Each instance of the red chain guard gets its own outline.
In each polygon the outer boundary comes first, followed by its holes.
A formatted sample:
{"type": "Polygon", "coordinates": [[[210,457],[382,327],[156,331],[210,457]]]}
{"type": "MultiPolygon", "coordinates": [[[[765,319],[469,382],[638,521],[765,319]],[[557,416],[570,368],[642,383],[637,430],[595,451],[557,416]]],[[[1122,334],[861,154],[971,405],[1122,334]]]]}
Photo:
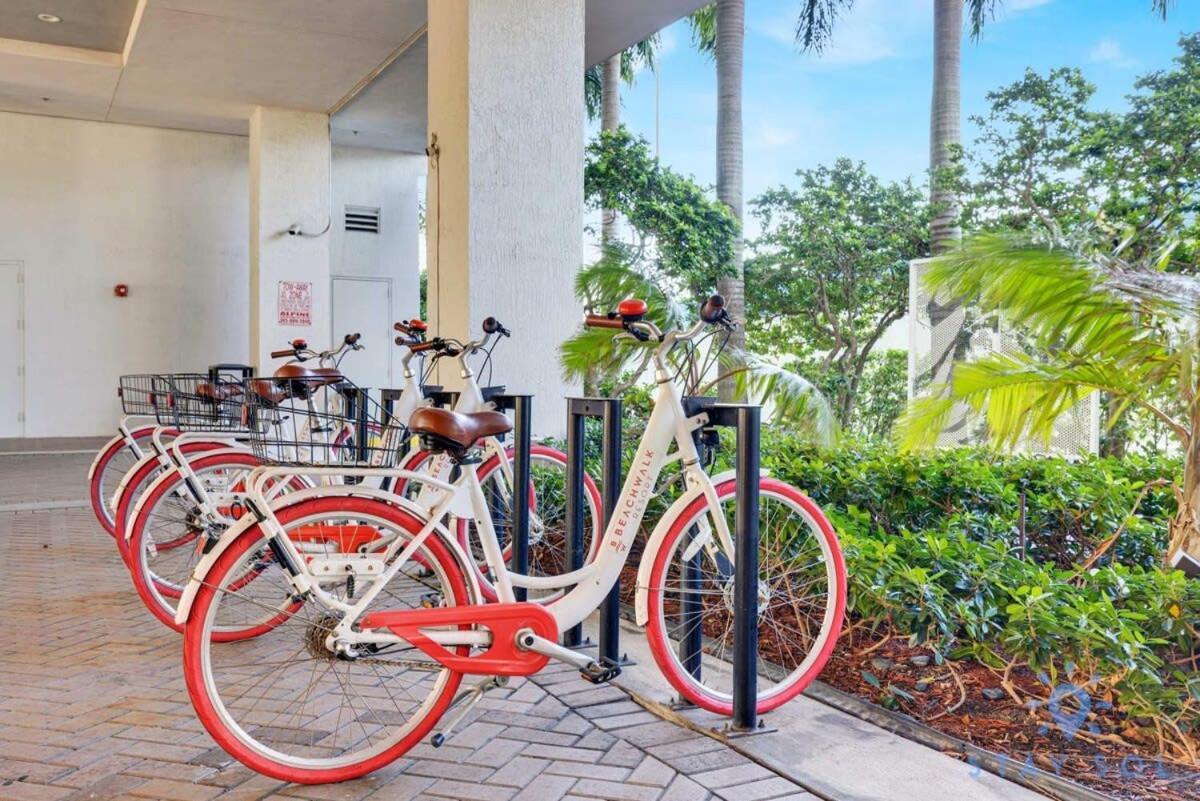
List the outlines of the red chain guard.
{"type": "Polygon", "coordinates": [[[361,620],[362,630],[385,628],[415,646],[445,667],[463,674],[517,676],[533,675],[549,662],[548,656],[517,648],[516,636],[521,629],[530,629],[537,635],[554,642],[558,637],[557,621],[542,605],[523,602],[370,613],[361,620]],[[487,649],[473,656],[460,655],[431,639],[420,630],[454,625],[466,630],[476,625],[492,632],[492,643],[487,649]]]}

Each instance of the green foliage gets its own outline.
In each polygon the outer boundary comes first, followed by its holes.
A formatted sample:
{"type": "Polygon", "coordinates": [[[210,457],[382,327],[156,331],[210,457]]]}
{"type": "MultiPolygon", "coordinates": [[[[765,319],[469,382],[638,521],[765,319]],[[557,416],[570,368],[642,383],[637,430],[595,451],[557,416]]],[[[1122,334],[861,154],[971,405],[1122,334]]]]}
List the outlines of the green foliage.
{"type": "Polygon", "coordinates": [[[847,447],[830,452],[817,451],[804,442],[776,430],[763,450],[763,467],[801,488],[824,508],[859,513],[872,528],[885,533],[922,532],[965,536],[975,542],[998,543],[1006,549],[1019,548],[1021,493],[1025,493],[1026,554],[1032,559],[1066,567],[1080,562],[1123,524],[1126,528],[1108,555],[1115,561],[1148,567],[1154,563],[1167,537],[1167,519],[1175,503],[1168,487],[1152,487],[1138,505],[1138,496],[1148,482],[1176,476],[1181,466],[1174,461],[1133,457],[1124,460],[1092,458],[1076,461],[1045,457],[1007,456],[983,450],[939,450],[901,455],[880,444],[847,447]]]}
{"type": "Polygon", "coordinates": [[[1200,94],[1200,33],[1182,37],[1174,67],[1139,78],[1123,112],[1096,112],[1087,108],[1096,90],[1076,68],[1060,68],[1043,75],[1029,69],[1020,80],[986,95],[991,107],[987,114],[971,118],[980,131],[968,160],[975,168],[976,180],[965,186],[967,223],[975,227],[1037,231],[1055,241],[1072,240],[1100,252],[1110,252],[1114,242],[1120,242],[1120,255],[1128,261],[1147,261],[1168,247],[1175,249],[1164,266],[1175,271],[1195,270],[1200,198],[1200,94]]]}
{"type": "Polygon", "coordinates": [[[1095,116],[1086,109],[1095,89],[1076,68],[1060,68],[1044,76],[1028,68],[1021,80],[987,93],[988,113],[970,117],[979,130],[970,159],[979,176],[971,187],[965,208],[969,224],[975,229],[999,227],[1025,231],[1032,225],[1074,228],[1091,218],[1092,195],[1097,189],[1094,180],[1082,177],[1087,150],[1082,141],[1093,129],[1095,116]]]}
{"type": "Polygon", "coordinates": [[[1052,685],[1064,680],[1087,686],[1092,695],[1111,698],[1116,709],[1146,728],[1161,735],[1158,746],[1170,754],[1191,759],[1200,730],[1200,715],[1195,696],[1200,674],[1186,658],[1196,643],[1195,621],[1200,618],[1200,584],[1179,574],[1113,564],[1083,575],[1017,558],[1003,542],[977,542],[962,534],[915,533],[881,536],[862,515],[852,511],[835,516],[847,562],[852,614],[861,620],[924,645],[949,658],[972,657],[996,670],[1003,680],[1014,667],[1045,674],[1052,685]]]}
{"type": "Polygon", "coordinates": [[[587,146],[584,176],[585,200],[592,209],[610,209],[623,215],[638,237],[637,247],[628,252],[634,265],[647,258],[654,262],[654,271],[676,282],[696,297],[711,291],[720,276],[730,274],[738,225],[728,209],[693,181],[658,163],[651,153],[648,143],[622,127],[615,131],[603,132],[587,146]]]}
{"type": "Polygon", "coordinates": [[[1187,416],[1177,419],[1170,413],[1188,404],[1195,395],[1194,315],[1187,292],[1200,293],[1200,286],[1194,279],[1100,263],[1061,249],[1048,248],[1009,236],[992,235],[975,237],[960,250],[934,261],[925,276],[931,290],[969,299],[985,314],[1002,314],[1028,344],[1027,353],[996,353],[956,365],[950,392],[915,401],[900,421],[901,440],[908,448],[931,442],[943,428],[953,402],[964,402],[986,417],[989,437],[1002,446],[1014,446],[1024,438],[1048,439],[1055,421],[1091,391],[1104,391],[1119,404],[1115,416],[1130,407],[1140,408],[1165,422],[1185,447],[1192,439],[1187,416]]]}
{"type": "MultiPolygon", "coordinates": [[[[831,39],[834,25],[839,14],[850,9],[853,5],[854,0],[805,0],[798,9],[795,38],[797,46],[804,51],[820,52],[831,39]]],[[[693,46],[700,52],[711,57],[715,56],[716,42],[716,3],[711,3],[694,12],[689,18],[692,32],[693,46]]]]}
{"type": "MultiPolygon", "coordinates": [[[[660,36],[656,33],[638,43],[622,51],[620,65],[621,82],[631,86],[635,84],[638,71],[643,67],[653,71],[657,69],[657,50],[660,44],[660,36]]],[[[603,63],[599,63],[585,70],[584,85],[585,108],[589,120],[596,120],[601,116],[603,92],[603,63]]]]}
{"type": "Polygon", "coordinates": [[[908,362],[907,351],[891,349],[884,351],[873,350],[867,357],[861,377],[855,386],[851,386],[852,375],[833,365],[827,365],[820,356],[801,357],[789,365],[795,372],[812,377],[813,382],[826,397],[837,398],[853,391],[853,407],[848,419],[838,420],[843,433],[854,439],[866,441],[879,441],[887,438],[907,403],[907,376],[908,362]]]}
{"type": "Polygon", "coordinates": [[[908,260],[928,254],[930,210],[924,192],[908,182],[886,184],[868,172],[863,164],[840,158],[833,166],[798,172],[800,187],[771,189],[752,202],[754,213],[762,223],[763,235],[755,244],[757,254],[746,266],[750,334],[756,350],[792,358],[817,367],[820,375],[841,377],[840,381],[830,382],[840,423],[845,426],[851,422],[859,384],[872,350],[887,328],[906,314],[908,295],[908,260]]]}
{"type": "MultiPolygon", "coordinates": [[[[1076,462],[1044,457],[1006,457],[979,450],[948,450],[927,454],[897,454],[880,447],[819,451],[775,430],[766,437],[762,464],[774,475],[804,489],[831,516],[846,557],[851,618],[860,624],[928,647],[941,659],[974,659],[993,669],[1012,694],[1021,694],[1006,678],[1014,668],[1045,674],[1052,685],[1064,680],[1087,686],[1093,696],[1106,698],[1167,754],[1193,760],[1200,735],[1200,671],[1190,658],[1199,643],[1200,583],[1152,567],[1165,536],[1173,500],[1167,488],[1151,489],[1132,514],[1142,488],[1149,482],[1175,477],[1181,465],[1168,460],[1094,458],[1076,462]],[[1114,550],[1094,569],[1082,571],[1075,565],[1095,544],[1125,526],[1114,550]],[[1021,490],[1026,493],[1027,558],[1020,557],[1018,531],[1021,490]]],[[[901,702],[881,684],[881,700],[892,705],[901,702]]]]}

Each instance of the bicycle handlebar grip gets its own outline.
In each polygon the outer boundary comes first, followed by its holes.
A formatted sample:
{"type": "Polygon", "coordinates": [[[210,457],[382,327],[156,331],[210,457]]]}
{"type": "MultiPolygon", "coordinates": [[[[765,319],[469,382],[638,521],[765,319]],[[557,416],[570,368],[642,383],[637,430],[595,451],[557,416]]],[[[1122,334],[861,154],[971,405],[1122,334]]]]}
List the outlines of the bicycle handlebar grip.
{"type": "Polygon", "coordinates": [[[361,333],[355,333],[353,334],[347,334],[344,338],[344,343],[351,346],[355,345],[359,341],[361,337],[361,333]]]}
{"type": "Polygon", "coordinates": [[[612,317],[605,315],[597,315],[589,314],[585,316],[585,326],[592,328],[606,328],[622,330],[624,326],[622,319],[618,317],[612,317]]]}
{"type": "Polygon", "coordinates": [[[489,316],[483,321],[482,328],[485,333],[490,335],[498,333],[504,336],[509,336],[510,332],[494,317],[489,316]]]}
{"type": "Polygon", "coordinates": [[[713,293],[700,308],[699,318],[706,323],[712,324],[720,321],[726,315],[724,298],[719,294],[713,293]]]}
{"type": "Polygon", "coordinates": [[[286,350],[281,350],[273,351],[269,354],[271,358],[283,358],[295,355],[295,349],[288,349],[286,350]]]}
{"type": "Polygon", "coordinates": [[[439,344],[434,341],[410,343],[401,343],[400,338],[397,338],[397,344],[407,344],[410,350],[414,353],[418,353],[435,348],[439,344]]]}

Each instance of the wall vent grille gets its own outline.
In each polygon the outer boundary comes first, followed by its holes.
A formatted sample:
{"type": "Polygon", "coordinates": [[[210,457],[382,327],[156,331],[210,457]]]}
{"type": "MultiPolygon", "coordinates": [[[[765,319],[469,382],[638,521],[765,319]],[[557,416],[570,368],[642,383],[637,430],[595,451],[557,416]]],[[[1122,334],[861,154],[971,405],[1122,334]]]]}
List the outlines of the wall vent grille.
{"type": "Polygon", "coordinates": [[[345,230],[374,234],[379,234],[381,211],[380,207],[370,207],[346,205],[345,210],[345,230]]]}

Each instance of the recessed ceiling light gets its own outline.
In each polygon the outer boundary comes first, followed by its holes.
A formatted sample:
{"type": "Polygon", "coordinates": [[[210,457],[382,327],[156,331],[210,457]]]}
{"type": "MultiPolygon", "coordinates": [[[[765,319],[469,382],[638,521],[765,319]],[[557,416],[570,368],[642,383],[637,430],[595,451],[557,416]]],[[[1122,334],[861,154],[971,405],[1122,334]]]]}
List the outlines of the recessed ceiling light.
{"type": "Polygon", "coordinates": [[[62,22],[62,18],[54,14],[46,13],[40,13],[36,16],[40,21],[53,24],[62,22]]]}

